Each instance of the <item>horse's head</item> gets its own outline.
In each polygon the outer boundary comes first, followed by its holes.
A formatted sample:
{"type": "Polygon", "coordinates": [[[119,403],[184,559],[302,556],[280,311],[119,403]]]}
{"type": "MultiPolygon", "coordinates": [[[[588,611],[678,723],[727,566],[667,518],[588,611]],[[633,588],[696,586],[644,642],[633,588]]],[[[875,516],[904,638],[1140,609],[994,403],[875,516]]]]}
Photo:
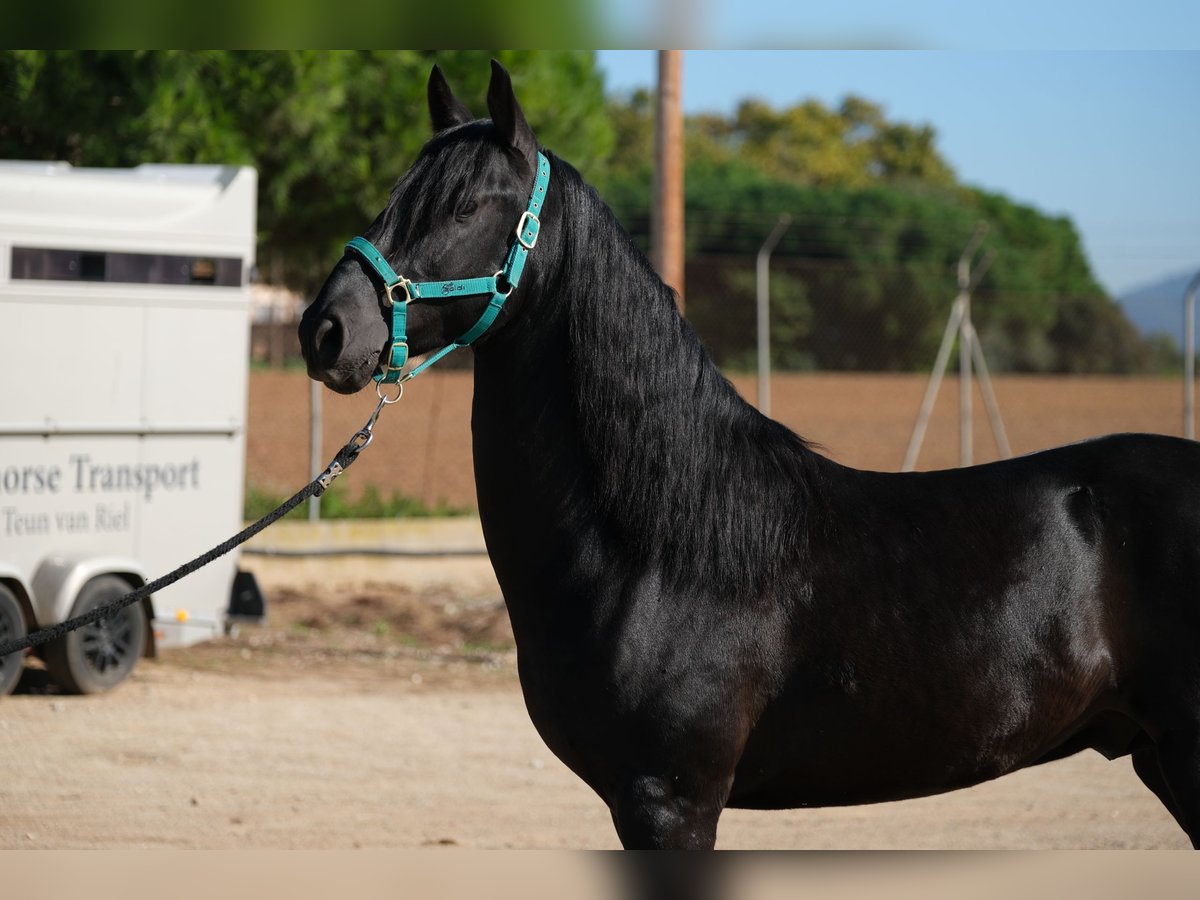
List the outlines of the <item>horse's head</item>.
{"type": "MultiPolygon", "coordinates": [[[[516,100],[508,73],[494,61],[488,99],[491,120],[477,120],[454,96],[438,67],[434,66],[427,88],[434,136],[393,189],[389,204],[363,234],[396,273],[411,282],[439,282],[493,275],[501,269],[528,204],[538,162],[537,143],[516,100]]],[[[347,252],[334,268],[300,323],[300,340],[309,375],[342,394],[358,391],[392,358],[391,313],[378,267],[357,252],[347,252]]],[[[458,295],[450,288],[445,297],[418,297],[407,305],[407,345],[412,357],[454,342],[475,325],[492,299],[492,294],[458,295]]],[[[517,290],[490,331],[500,329],[521,301],[517,290]]],[[[405,291],[395,291],[395,303],[404,303],[405,291]]]]}

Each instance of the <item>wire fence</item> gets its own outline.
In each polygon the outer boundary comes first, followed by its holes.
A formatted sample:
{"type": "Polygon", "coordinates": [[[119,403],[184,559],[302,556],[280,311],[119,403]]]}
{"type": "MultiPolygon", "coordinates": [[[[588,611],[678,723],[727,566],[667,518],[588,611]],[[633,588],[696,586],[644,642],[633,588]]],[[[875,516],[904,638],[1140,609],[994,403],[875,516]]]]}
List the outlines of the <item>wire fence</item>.
{"type": "MultiPolygon", "coordinates": [[[[770,272],[770,339],[772,368],[781,371],[845,371],[910,372],[927,369],[932,362],[955,294],[953,274],[943,269],[920,271],[911,267],[853,266],[843,262],[786,258],[772,261],[770,272]]],[[[720,367],[732,371],[752,371],[756,364],[755,258],[736,256],[692,256],[686,264],[686,316],[720,367]]],[[[300,363],[300,349],[297,337],[298,315],[251,323],[251,358],[254,363],[284,366],[300,363]]],[[[986,345],[992,343],[1000,355],[995,367],[1001,372],[1012,368],[1002,339],[991,340],[986,324],[988,296],[980,293],[976,307],[986,345]]],[[[469,354],[458,354],[439,365],[455,368],[469,367],[469,354]]]]}
{"type": "MultiPolygon", "coordinates": [[[[943,271],[941,291],[921,283],[910,268],[878,266],[864,272],[842,261],[773,259],[770,269],[770,349],[772,368],[783,371],[914,371],[931,362],[955,290],[943,271]]],[[[755,265],[754,257],[701,256],[689,259],[686,275],[687,317],[721,367],[733,370],[752,370],[756,364],[755,265]]],[[[927,273],[926,282],[936,281],[935,273],[927,273]]]]}
{"type": "MultiPolygon", "coordinates": [[[[771,416],[822,446],[828,455],[859,468],[898,470],[904,464],[959,287],[953,268],[869,265],[780,255],[770,263],[771,416]]],[[[1105,343],[1088,334],[1089,350],[1059,321],[1040,333],[1012,335],[994,313],[1002,300],[984,287],[971,293],[970,304],[979,347],[994,378],[995,398],[1013,452],[1019,454],[1111,432],[1147,431],[1178,435],[1185,432],[1182,353],[1161,370],[1145,363],[1146,343],[1136,332],[1115,330],[1105,343]]],[[[423,465],[364,467],[352,493],[368,483],[386,496],[393,490],[431,505],[474,506],[469,424],[471,380],[462,370],[471,367],[472,355],[452,354],[403,404],[404,452],[423,465]]],[[[309,475],[303,470],[308,412],[295,315],[252,324],[251,353],[258,374],[252,379],[249,484],[278,490],[309,475]],[[264,395],[263,408],[281,413],[272,435],[258,435],[254,391],[264,395]],[[294,424],[295,432],[279,451],[255,447],[280,438],[294,424]],[[295,472],[288,471],[282,459],[296,457],[295,472]]],[[[757,400],[756,269],[752,254],[691,256],[686,267],[686,316],[717,362],[748,401],[757,400]]],[[[930,412],[916,469],[959,466],[968,442],[973,463],[999,458],[983,393],[971,386],[974,416],[965,422],[958,341],[947,356],[948,370],[930,412]]],[[[325,449],[346,437],[337,430],[362,414],[355,398],[328,397],[325,449]]],[[[1072,299],[1030,289],[1018,301],[1070,318],[1072,299]]],[[[1071,326],[1086,331],[1089,319],[1071,326]]]]}
{"type": "MultiPolygon", "coordinates": [[[[802,257],[780,253],[769,261],[770,365],[777,372],[927,372],[932,366],[959,287],[954,265],[894,264],[802,257]]],[[[1132,374],[1181,375],[1184,365],[1182,335],[1142,337],[1111,300],[1098,296],[1065,296],[1031,285],[999,291],[986,278],[972,290],[972,320],[991,371],[998,373],[1132,374]]],[[[753,253],[689,255],[685,269],[686,316],[722,370],[752,372],[757,366],[756,261],[753,253]]],[[[262,317],[251,325],[252,362],[281,366],[298,364],[301,354],[296,334],[299,314],[290,310],[262,317]]],[[[441,366],[470,368],[470,354],[453,354],[441,366]]]]}
{"type": "MultiPolygon", "coordinates": [[[[848,261],[775,256],[769,265],[770,349],[772,369],[782,371],[916,372],[930,369],[959,288],[954,265],[865,264],[848,261]]],[[[1099,294],[1065,295],[1028,285],[1019,290],[998,290],[985,279],[972,292],[972,319],[992,370],[999,373],[1136,374],[1178,375],[1184,367],[1181,334],[1141,336],[1113,301],[1099,294]]],[[[722,369],[753,370],[756,362],[756,274],[754,256],[711,255],[689,257],[686,274],[687,317],[722,369]]]]}

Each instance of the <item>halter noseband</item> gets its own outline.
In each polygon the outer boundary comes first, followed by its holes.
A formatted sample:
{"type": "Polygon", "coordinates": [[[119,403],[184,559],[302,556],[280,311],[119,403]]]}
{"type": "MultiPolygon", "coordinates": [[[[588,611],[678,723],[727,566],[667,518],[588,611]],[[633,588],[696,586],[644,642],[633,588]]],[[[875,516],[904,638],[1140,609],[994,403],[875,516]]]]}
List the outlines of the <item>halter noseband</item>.
{"type": "Polygon", "coordinates": [[[501,270],[490,276],[437,282],[414,282],[397,274],[374,245],[362,236],[352,238],[345,246],[347,252],[354,252],[372,267],[384,283],[383,306],[392,308],[389,358],[382,371],[373,376],[378,383],[402,383],[414,377],[453,350],[470,345],[487,331],[494,322],[507,299],[517,287],[528,253],[536,246],[541,224],[538,217],[548,188],[550,169],[549,161],[539,151],[535,182],[527,208],[517,225],[515,236],[501,270]],[[407,304],[415,300],[428,300],[492,294],[491,300],[472,328],[401,377],[401,372],[408,358],[406,324],[407,304]],[[403,291],[403,297],[393,296],[396,290],[403,291]]]}

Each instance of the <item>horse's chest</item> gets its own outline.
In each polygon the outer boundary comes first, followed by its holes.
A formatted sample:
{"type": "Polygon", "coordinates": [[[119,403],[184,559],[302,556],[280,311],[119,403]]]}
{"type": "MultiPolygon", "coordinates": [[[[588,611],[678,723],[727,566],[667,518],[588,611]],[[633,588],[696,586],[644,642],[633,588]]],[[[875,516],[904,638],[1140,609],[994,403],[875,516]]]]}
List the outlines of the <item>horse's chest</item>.
{"type": "Polygon", "coordinates": [[[523,695],[531,721],[548,748],[570,769],[603,796],[610,781],[603,761],[612,758],[616,713],[610,700],[600,688],[594,674],[577,662],[567,659],[552,650],[539,654],[518,644],[518,667],[523,695]]]}
{"type": "Polygon", "coordinates": [[[716,755],[736,755],[747,722],[754,718],[746,699],[764,676],[748,659],[745,649],[720,628],[702,629],[675,624],[671,629],[660,628],[658,617],[625,616],[622,621],[609,620],[607,628],[518,633],[518,663],[525,700],[532,721],[546,744],[563,762],[605,798],[633,771],[666,770],[676,764],[680,746],[720,748],[716,755]]]}

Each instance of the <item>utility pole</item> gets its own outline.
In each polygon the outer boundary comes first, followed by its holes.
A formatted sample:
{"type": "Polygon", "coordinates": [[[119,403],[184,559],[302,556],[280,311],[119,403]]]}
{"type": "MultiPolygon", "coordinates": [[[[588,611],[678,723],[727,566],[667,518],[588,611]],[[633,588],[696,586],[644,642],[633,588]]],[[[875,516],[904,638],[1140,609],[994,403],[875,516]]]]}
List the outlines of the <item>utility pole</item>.
{"type": "Polygon", "coordinates": [[[1184,437],[1195,440],[1195,361],[1196,357],[1195,312],[1197,294],[1200,289],[1200,273],[1198,273],[1189,284],[1185,292],[1184,303],[1184,437]]]}
{"type": "Polygon", "coordinates": [[[684,312],[684,263],[683,122],[681,98],[682,86],[682,50],[659,50],[658,55],[658,75],[655,136],[656,157],[653,206],[651,219],[652,261],[664,281],[675,290],[680,313],[684,312]]]}

